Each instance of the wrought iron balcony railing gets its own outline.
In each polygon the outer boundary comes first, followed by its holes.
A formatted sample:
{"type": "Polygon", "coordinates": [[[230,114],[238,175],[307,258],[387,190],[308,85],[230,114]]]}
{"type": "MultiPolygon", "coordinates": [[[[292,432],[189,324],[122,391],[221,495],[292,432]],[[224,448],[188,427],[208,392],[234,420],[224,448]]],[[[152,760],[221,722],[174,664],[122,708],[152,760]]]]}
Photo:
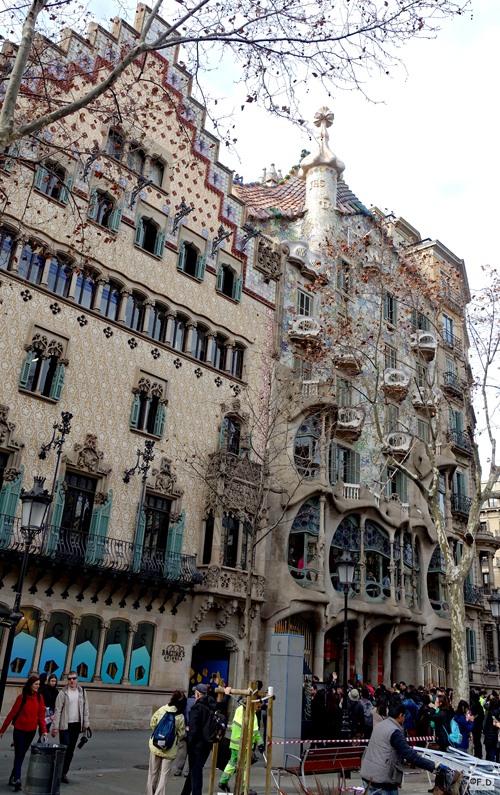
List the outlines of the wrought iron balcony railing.
{"type": "Polygon", "coordinates": [[[451,509],[453,513],[459,513],[467,516],[469,515],[472,499],[465,495],[458,493],[452,493],[451,498],[451,509]]]}
{"type": "Polygon", "coordinates": [[[451,442],[452,446],[469,455],[473,455],[473,450],[469,435],[463,431],[456,429],[449,429],[446,435],[447,441],[451,442]]]}
{"type": "MultiPolygon", "coordinates": [[[[87,533],[66,528],[46,526],[44,530],[36,537],[30,551],[32,555],[44,560],[48,559],[72,567],[94,568],[100,571],[122,572],[162,581],[168,584],[174,584],[188,587],[202,582],[201,572],[197,569],[195,556],[148,547],[110,537],[102,537],[87,533]]],[[[24,539],[21,532],[20,519],[2,515],[0,519],[0,550],[21,553],[24,549],[24,539]]]]}
{"type": "Polygon", "coordinates": [[[468,583],[464,583],[463,589],[464,595],[464,601],[468,604],[483,607],[484,603],[484,597],[483,590],[481,587],[468,583]]]}
{"type": "Polygon", "coordinates": [[[443,388],[450,393],[459,397],[463,397],[464,390],[462,383],[456,374],[457,373],[451,372],[445,372],[443,378],[443,388]]]}

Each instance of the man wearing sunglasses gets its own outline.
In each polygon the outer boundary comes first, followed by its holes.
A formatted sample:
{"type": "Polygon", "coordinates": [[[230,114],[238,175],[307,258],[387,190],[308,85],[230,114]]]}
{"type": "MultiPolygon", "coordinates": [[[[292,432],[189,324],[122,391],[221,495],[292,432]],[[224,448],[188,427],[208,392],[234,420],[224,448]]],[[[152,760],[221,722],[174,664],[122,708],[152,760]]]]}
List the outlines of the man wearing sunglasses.
{"type": "Polygon", "coordinates": [[[58,731],[60,744],[67,746],[64,761],[62,782],[69,783],[67,776],[79,735],[89,728],[89,712],[87,696],[84,689],[78,683],[78,677],[76,671],[71,671],[68,675],[68,683],[59,693],[56,701],[51,734],[55,737],[58,731]]]}

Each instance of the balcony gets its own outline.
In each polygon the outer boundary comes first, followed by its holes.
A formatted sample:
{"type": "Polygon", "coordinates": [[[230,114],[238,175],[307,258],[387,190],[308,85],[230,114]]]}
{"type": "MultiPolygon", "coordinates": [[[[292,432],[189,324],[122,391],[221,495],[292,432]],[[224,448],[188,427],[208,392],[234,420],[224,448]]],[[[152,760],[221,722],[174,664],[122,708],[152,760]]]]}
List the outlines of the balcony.
{"type": "Polygon", "coordinates": [[[332,351],[332,360],[334,365],[337,369],[344,370],[352,374],[359,374],[361,370],[357,355],[347,347],[335,346],[332,351]]]}
{"type": "Polygon", "coordinates": [[[410,381],[410,377],[404,370],[393,368],[387,368],[383,374],[383,389],[386,396],[400,402],[405,399],[408,393],[410,381]]]}
{"type": "MultiPolygon", "coordinates": [[[[236,598],[245,598],[249,573],[245,570],[207,564],[200,565],[200,580],[197,584],[201,583],[201,587],[196,590],[201,591],[207,590],[236,598]]],[[[256,574],[252,574],[252,599],[262,600],[264,596],[266,582],[266,578],[256,574]]]]}
{"type": "Polygon", "coordinates": [[[444,303],[450,308],[459,314],[463,314],[464,300],[462,294],[458,291],[450,287],[446,281],[442,279],[441,284],[441,295],[444,303]]]}
{"type": "Polygon", "coordinates": [[[319,396],[319,390],[320,380],[308,380],[306,381],[302,381],[301,386],[301,393],[302,397],[309,398],[314,398],[319,396]]]}
{"type": "Polygon", "coordinates": [[[447,441],[451,443],[452,448],[458,452],[469,456],[473,456],[473,450],[469,435],[461,430],[455,429],[448,430],[446,435],[447,441]]]}
{"type": "Polygon", "coordinates": [[[464,600],[466,604],[482,607],[484,606],[484,596],[482,588],[472,584],[465,582],[463,588],[464,596],[464,600]]]}
{"type": "Polygon", "coordinates": [[[391,456],[397,460],[402,461],[408,454],[411,448],[412,438],[409,434],[398,432],[394,432],[384,436],[384,444],[382,452],[387,455],[391,456]]]}
{"type": "Polygon", "coordinates": [[[412,351],[422,356],[426,361],[430,361],[434,358],[437,344],[435,335],[427,331],[419,330],[410,335],[410,346],[412,351]]]}
{"type": "Polygon", "coordinates": [[[423,388],[418,389],[413,393],[412,402],[414,408],[419,409],[427,408],[434,417],[436,412],[436,408],[439,404],[442,398],[442,390],[436,387],[432,391],[432,396],[425,400],[425,395],[429,393],[423,388]]]}
{"type": "Polygon", "coordinates": [[[443,328],[442,338],[445,345],[449,348],[459,353],[462,353],[462,340],[449,331],[443,328]]]}
{"type": "MultiPolygon", "coordinates": [[[[114,538],[96,536],[92,534],[58,527],[48,527],[35,539],[30,551],[32,559],[37,559],[44,563],[55,563],[71,569],[81,569],[82,573],[89,574],[93,570],[96,574],[117,573],[137,576],[139,580],[147,579],[163,585],[189,587],[202,582],[202,576],[196,565],[196,556],[162,550],[132,543],[114,538]]],[[[24,542],[20,527],[20,519],[2,516],[0,520],[2,531],[0,538],[0,549],[5,553],[23,554],[24,542]]]]}
{"type": "Polygon", "coordinates": [[[359,500],[360,484],[353,484],[343,483],[343,495],[344,499],[355,500],[359,500]]]}
{"type": "Polygon", "coordinates": [[[354,441],[360,436],[364,421],[364,413],[357,409],[349,407],[342,407],[337,410],[336,432],[336,436],[349,440],[354,441]]]}
{"type": "Polygon", "coordinates": [[[447,393],[463,399],[464,389],[461,381],[458,377],[455,372],[445,372],[443,378],[443,388],[447,393]]]}
{"type": "Polygon", "coordinates": [[[451,498],[451,508],[452,514],[456,515],[461,518],[470,516],[469,515],[472,499],[465,495],[457,493],[452,493],[451,498]]]}
{"type": "Polygon", "coordinates": [[[314,316],[297,315],[295,319],[291,324],[289,328],[289,338],[292,339],[309,341],[318,339],[322,332],[322,325],[318,317],[314,316]]]}

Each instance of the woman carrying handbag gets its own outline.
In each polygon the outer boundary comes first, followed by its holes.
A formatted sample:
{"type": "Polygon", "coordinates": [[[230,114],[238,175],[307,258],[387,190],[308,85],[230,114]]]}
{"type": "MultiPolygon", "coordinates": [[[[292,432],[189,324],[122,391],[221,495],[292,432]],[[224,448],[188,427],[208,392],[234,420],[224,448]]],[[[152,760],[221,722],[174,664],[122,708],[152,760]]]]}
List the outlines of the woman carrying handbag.
{"type": "Polygon", "coordinates": [[[43,699],[39,692],[40,681],[38,676],[32,675],[28,680],[23,688],[22,692],[17,698],[3,725],[0,730],[0,739],[12,721],[14,728],[13,736],[15,753],[14,764],[8,785],[14,786],[15,792],[22,789],[21,773],[22,765],[26,754],[34,738],[38,725],[42,733],[43,738],[46,739],[45,706],[43,699]]]}

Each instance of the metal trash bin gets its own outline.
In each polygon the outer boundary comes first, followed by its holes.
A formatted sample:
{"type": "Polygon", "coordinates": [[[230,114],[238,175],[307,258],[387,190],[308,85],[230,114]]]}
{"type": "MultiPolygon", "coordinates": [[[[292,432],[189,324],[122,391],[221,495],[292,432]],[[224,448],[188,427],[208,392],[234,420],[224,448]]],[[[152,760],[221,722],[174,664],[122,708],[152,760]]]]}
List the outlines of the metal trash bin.
{"type": "Polygon", "coordinates": [[[24,792],[28,795],[59,795],[64,759],[67,746],[55,744],[51,745],[43,743],[31,745],[31,751],[24,792]]]}

